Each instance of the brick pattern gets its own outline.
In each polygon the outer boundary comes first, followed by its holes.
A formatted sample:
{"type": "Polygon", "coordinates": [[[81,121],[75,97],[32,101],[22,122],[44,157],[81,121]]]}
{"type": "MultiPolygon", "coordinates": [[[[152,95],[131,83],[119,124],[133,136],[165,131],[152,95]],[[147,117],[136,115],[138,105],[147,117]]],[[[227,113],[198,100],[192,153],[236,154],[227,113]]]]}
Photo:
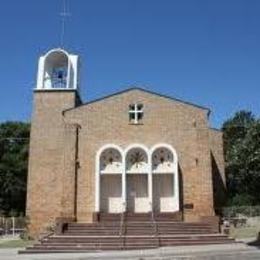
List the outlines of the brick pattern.
{"type": "Polygon", "coordinates": [[[158,143],[167,143],[173,146],[178,154],[181,184],[181,205],[193,204],[193,208],[183,209],[184,220],[191,221],[197,221],[202,216],[213,216],[213,190],[212,177],[211,146],[222,148],[221,142],[212,140],[208,125],[208,110],[138,90],[133,90],[69,110],[62,115],[62,110],[75,106],[76,96],[74,92],[36,92],[34,99],[35,105],[32,123],[32,128],[30,152],[27,213],[31,219],[31,233],[37,234],[46,224],[51,222],[57,217],[77,217],[77,222],[92,222],[95,202],[95,157],[99,148],[108,143],[120,145],[123,149],[133,143],[142,143],[149,148],[158,143]],[[128,111],[128,104],[137,103],[144,103],[144,117],[140,125],[129,124],[128,111]],[[78,137],[78,149],[76,145],[76,125],[80,126],[78,137]],[[75,208],[75,186],[77,186],[77,202],[75,208]],[[78,167],[75,167],[76,153],[78,153],[78,167]],[[77,183],[75,183],[75,174],[77,174],[77,183]]]}
{"type": "Polygon", "coordinates": [[[227,193],[226,187],[225,166],[223,148],[223,136],[221,131],[215,129],[211,129],[209,130],[210,134],[210,142],[211,152],[212,174],[213,185],[214,199],[214,207],[217,209],[221,207],[225,203],[226,199],[226,191],[227,193]]]}
{"type": "MultiPolygon", "coordinates": [[[[29,159],[28,185],[27,200],[27,215],[29,218],[29,230],[31,235],[35,236],[54,223],[56,217],[60,217],[63,208],[62,197],[63,192],[67,184],[63,182],[65,171],[64,171],[67,160],[65,160],[66,148],[69,148],[70,142],[68,138],[65,139],[65,124],[62,114],[63,109],[75,106],[76,93],[72,91],[60,92],[44,92],[36,91],[34,94],[34,105],[31,128],[29,159]]],[[[67,189],[68,194],[71,189],[67,189]]]]}

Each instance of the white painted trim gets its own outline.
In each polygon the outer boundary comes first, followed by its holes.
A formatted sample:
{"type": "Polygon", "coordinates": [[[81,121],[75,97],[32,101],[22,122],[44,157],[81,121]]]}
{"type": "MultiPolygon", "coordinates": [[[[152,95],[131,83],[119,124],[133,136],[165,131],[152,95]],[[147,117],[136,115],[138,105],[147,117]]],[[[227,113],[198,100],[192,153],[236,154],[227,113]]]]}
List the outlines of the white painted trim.
{"type": "MultiPolygon", "coordinates": [[[[47,62],[50,56],[50,59],[52,55],[57,54],[64,55],[66,57],[67,69],[66,87],[68,89],[69,84],[70,80],[70,62],[69,55],[65,50],[61,49],[57,48],[59,49],[53,49],[48,52],[44,55],[44,60],[43,75],[43,79],[42,88],[45,89],[53,89],[53,87],[51,86],[47,86],[46,88],[46,75],[45,75],[47,70],[46,69],[47,62]]],[[[58,88],[54,88],[55,90],[60,89],[58,88]]],[[[51,77],[50,74],[49,77],[51,77]]]]}
{"type": "Polygon", "coordinates": [[[149,150],[148,165],[149,169],[148,176],[148,196],[149,200],[150,212],[154,211],[153,210],[153,184],[152,167],[152,155],[149,150]]]}
{"type": "MultiPolygon", "coordinates": [[[[127,174],[128,172],[126,168],[127,166],[127,157],[129,152],[134,149],[140,149],[144,151],[147,157],[147,163],[148,167],[149,167],[149,163],[150,151],[145,145],[138,143],[134,143],[130,145],[125,149],[124,153],[125,163],[125,167],[124,167],[127,174]]],[[[149,168],[147,169],[147,173],[149,173],[149,168]]],[[[136,173],[131,173],[131,172],[130,170],[129,174],[134,174],[136,173]]],[[[145,173],[144,171],[143,173],[145,173]]]]}
{"type": "MultiPolygon", "coordinates": [[[[143,107],[142,109],[138,109],[138,105],[140,104],[137,103],[132,104],[134,105],[134,110],[129,109],[131,110],[129,110],[129,115],[132,114],[134,114],[134,124],[138,124],[138,114],[143,114],[143,107]]],[[[141,104],[142,106],[144,105],[142,104],[141,104]]]]}
{"type": "MultiPolygon", "coordinates": [[[[149,170],[148,168],[146,172],[138,172],[126,171],[126,174],[132,175],[141,174],[149,174],[149,170]]],[[[149,165],[148,164],[148,166],[149,166],[149,165]]]]}
{"type": "Polygon", "coordinates": [[[127,189],[126,184],[127,186],[126,181],[126,159],[124,153],[125,152],[123,152],[122,163],[123,167],[122,178],[122,212],[126,212],[127,200],[127,189]]]}
{"type": "MultiPolygon", "coordinates": [[[[71,80],[71,61],[69,56],[67,56],[68,60],[68,66],[67,77],[66,88],[69,89],[73,89],[75,87],[71,88],[70,88],[71,80]]],[[[72,82],[72,86],[75,86],[73,84],[72,82]]]]}
{"type": "Polygon", "coordinates": [[[38,69],[37,82],[36,89],[39,90],[56,90],[54,91],[61,90],[70,90],[75,89],[75,91],[78,87],[78,57],[77,55],[70,54],[65,50],[60,48],[56,48],[50,50],[44,55],[39,58],[38,69]],[[64,88],[54,88],[45,85],[46,75],[45,76],[46,70],[46,62],[49,56],[55,53],[59,53],[65,55],[67,59],[67,72],[66,87],[64,88]]]}
{"type": "Polygon", "coordinates": [[[109,172],[111,171],[108,172],[104,171],[100,171],[100,175],[120,175],[123,173],[121,172],[109,172]]]}
{"type": "Polygon", "coordinates": [[[129,151],[136,148],[139,148],[145,151],[149,159],[150,151],[145,145],[138,143],[134,143],[128,146],[127,147],[124,151],[124,153],[125,157],[126,157],[129,151]]]}
{"type": "Polygon", "coordinates": [[[145,145],[139,143],[135,143],[130,145],[124,150],[120,146],[113,144],[107,144],[101,147],[96,154],[96,159],[95,182],[95,212],[100,212],[100,178],[101,174],[100,167],[100,157],[103,152],[108,149],[116,149],[120,153],[122,160],[122,168],[123,166],[122,175],[122,211],[125,212],[127,207],[126,202],[127,204],[127,187],[126,174],[127,176],[126,167],[126,159],[129,152],[133,149],[137,148],[141,149],[146,153],[148,162],[148,173],[147,171],[148,177],[148,193],[149,201],[152,211],[153,209],[153,183],[152,160],[152,155],[156,150],[161,148],[165,148],[171,151],[174,157],[172,174],[174,175],[173,181],[174,191],[174,203],[175,207],[174,207],[173,211],[179,211],[179,187],[178,164],[178,158],[176,150],[172,146],[168,144],[163,143],[159,143],[155,145],[149,150],[145,145]]]}
{"type": "Polygon", "coordinates": [[[38,65],[38,69],[37,74],[38,72],[37,78],[36,89],[43,89],[44,77],[44,68],[45,58],[46,57],[42,56],[39,58],[38,65]]]}
{"type": "MultiPolygon", "coordinates": [[[[151,156],[150,151],[145,145],[138,143],[134,143],[128,146],[127,147],[124,152],[125,164],[125,168],[124,166],[125,172],[125,179],[126,177],[126,159],[129,152],[133,149],[139,148],[145,152],[147,157],[148,170],[147,175],[148,173],[148,183],[147,181],[148,189],[148,197],[150,206],[150,210],[152,210],[152,195],[153,197],[152,190],[152,178],[151,173],[152,175],[151,168],[151,162],[150,160],[151,156]]],[[[125,199],[127,196],[127,183],[125,183],[125,199]]],[[[127,206],[125,201],[125,203],[125,209],[127,206]]],[[[128,173],[131,174],[136,174],[134,173],[128,173]]]]}
{"type": "MultiPolygon", "coordinates": [[[[173,172],[174,176],[173,180],[174,194],[174,204],[175,206],[174,211],[179,211],[179,203],[180,205],[179,198],[179,183],[178,164],[178,158],[176,150],[170,145],[165,143],[159,143],[155,145],[150,149],[151,162],[152,164],[152,156],[154,152],[158,149],[163,148],[165,148],[171,151],[173,155],[173,172]]],[[[162,174],[164,173],[159,173],[162,174]]]]}
{"type": "Polygon", "coordinates": [[[96,154],[95,180],[95,212],[99,212],[100,210],[100,157],[103,152],[108,149],[115,149],[120,153],[122,158],[122,162],[123,162],[124,154],[123,150],[120,146],[113,144],[106,144],[100,148],[96,154]]]}
{"type": "Polygon", "coordinates": [[[176,167],[176,166],[178,163],[178,158],[176,150],[170,145],[165,143],[159,143],[155,145],[150,149],[151,153],[150,151],[151,157],[155,151],[156,150],[160,148],[165,148],[169,150],[173,153],[174,161],[173,163],[175,167],[176,167]]]}
{"type": "Polygon", "coordinates": [[[46,91],[51,92],[51,91],[55,92],[60,91],[66,91],[70,92],[71,91],[75,91],[75,89],[71,88],[67,89],[69,88],[43,88],[39,89],[35,88],[34,90],[38,92],[42,92],[46,91]]]}
{"type": "Polygon", "coordinates": [[[65,50],[61,48],[55,48],[50,50],[44,55],[46,59],[50,54],[57,52],[61,52],[63,53],[68,57],[69,57],[69,53],[65,50]]]}

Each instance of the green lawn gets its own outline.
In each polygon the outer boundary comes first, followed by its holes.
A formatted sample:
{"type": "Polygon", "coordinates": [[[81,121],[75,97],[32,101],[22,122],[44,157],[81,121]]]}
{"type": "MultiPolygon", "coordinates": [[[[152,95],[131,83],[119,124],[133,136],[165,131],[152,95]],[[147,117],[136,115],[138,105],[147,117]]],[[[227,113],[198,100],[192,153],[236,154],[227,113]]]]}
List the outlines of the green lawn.
{"type": "Polygon", "coordinates": [[[259,231],[260,233],[260,228],[258,227],[248,227],[236,228],[232,228],[231,226],[230,231],[230,236],[234,238],[244,238],[257,237],[258,233],[259,231]]]}
{"type": "Polygon", "coordinates": [[[16,240],[9,240],[2,242],[0,242],[0,249],[3,248],[19,248],[23,247],[23,248],[31,245],[36,242],[32,240],[26,240],[18,239],[16,240]]]}

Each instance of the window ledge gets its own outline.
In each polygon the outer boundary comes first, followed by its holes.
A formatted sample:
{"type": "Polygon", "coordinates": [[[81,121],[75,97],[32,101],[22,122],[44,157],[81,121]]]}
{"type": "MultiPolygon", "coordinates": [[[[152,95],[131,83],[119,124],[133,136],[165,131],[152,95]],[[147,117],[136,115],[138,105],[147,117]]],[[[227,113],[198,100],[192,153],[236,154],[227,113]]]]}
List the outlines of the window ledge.
{"type": "Polygon", "coordinates": [[[140,125],[144,125],[144,123],[129,123],[129,125],[133,125],[137,126],[140,125]]]}

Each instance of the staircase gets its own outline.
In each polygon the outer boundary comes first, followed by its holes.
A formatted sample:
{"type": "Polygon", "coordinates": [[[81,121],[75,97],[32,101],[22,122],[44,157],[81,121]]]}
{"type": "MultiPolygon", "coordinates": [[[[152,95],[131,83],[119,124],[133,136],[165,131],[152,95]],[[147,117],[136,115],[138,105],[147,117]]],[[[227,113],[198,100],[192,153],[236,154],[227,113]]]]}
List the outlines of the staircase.
{"type": "Polygon", "coordinates": [[[229,238],[225,235],[215,233],[211,225],[206,223],[191,223],[179,221],[173,221],[174,215],[169,213],[157,215],[152,219],[150,214],[126,214],[122,220],[122,215],[118,214],[108,214],[100,215],[100,221],[96,223],[68,223],[67,228],[62,235],[53,235],[44,239],[39,243],[27,248],[19,253],[40,253],[79,252],[84,252],[100,250],[119,250],[142,249],[149,249],[164,246],[195,245],[221,244],[226,243],[234,243],[234,240],[229,238]]]}

